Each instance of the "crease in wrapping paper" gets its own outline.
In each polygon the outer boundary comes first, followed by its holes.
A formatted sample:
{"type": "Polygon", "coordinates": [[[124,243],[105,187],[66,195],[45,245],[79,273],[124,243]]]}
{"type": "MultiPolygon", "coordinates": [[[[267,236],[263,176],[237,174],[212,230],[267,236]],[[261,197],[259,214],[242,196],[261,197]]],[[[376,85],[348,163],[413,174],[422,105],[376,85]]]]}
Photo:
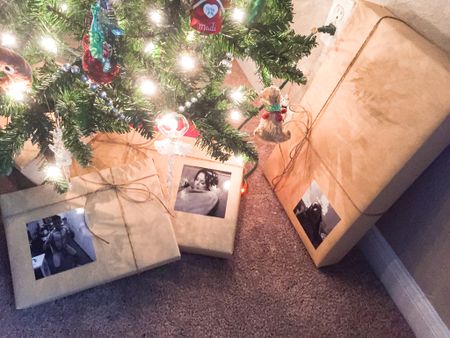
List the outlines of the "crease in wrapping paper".
{"type": "MultiPolygon", "coordinates": [[[[135,254],[135,250],[130,235],[130,230],[126,218],[126,213],[120,197],[134,203],[143,203],[152,201],[154,197],[164,208],[168,214],[171,214],[170,210],[158,196],[150,190],[148,186],[143,183],[138,182],[159,175],[156,173],[141,177],[132,181],[129,181],[125,183],[115,183],[114,175],[111,168],[109,168],[110,175],[113,181],[114,182],[110,182],[98,171],[95,173],[100,177],[101,181],[94,181],[79,177],[84,182],[102,186],[101,187],[92,192],[90,192],[72,197],[63,201],[67,202],[78,199],[82,197],[86,197],[84,209],[88,209],[90,198],[101,192],[104,192],[110,190],[114,191],[120,208],[120,213],[127,233],[128,239],[133,256],[134,263],[137,271],[139,271],[139,268],[135,254]],[[146,199],[140,199],[134,198],[131,194],[127,194],[127,192],[142,192],[147,194],[146,199]],[[136,188],[131,185],[137,185],[142,188],[136,188]]],[[[15,217],[36,211],[44,207],[37,207],[33,209],[28,209],[18,213],[10,214],[5,217],[6,219],[15,217]]],[[[87,228],[92,235],[98,239],[109,245],[110,243],[92,230],[91,226],[86,222],[87,228]]],[[[44,205],[45,208],[57,205],[62,202],[59,201],[44,205]]]]}
{"type": "MultiPolygon", "coordinates": [[[[379,18],[369,33],[339,80],[321,108],[313,119],[311,113],[302,107],[299,108],[307,115],[306,122],[299,125],[298,121],[294,119],[286,123],[285,126],[290,123],[294,122],[298,128],[304,135],[301,139],[289,152],[289,159],[282,172],[278,175],[271,179],[271,183],[275,192],[285,175],[289,175],[292,171],[296,160],[304,147],[306,146],[312,150],[328,173],[346,196],[354,208],[362,215],[370,217],[378,217],[384,214],[388,209],[381,211],[368,212],[359,207],[353,198],[326,163],[321,157],[319,153],[313,146],[311,140],[311,136],[314,128],[329,105],[339,88],[344,81],[354,65],[357,61],[382,21],[386,19],[390,19],[398,21],[404,24],[415,31],[408,23],[398,18],[388,15],[379,18]],[[302,129],[304,126],[304,132],[302,129]]],[[[375,99],[370,95],[363,95],[366,93],[357,91],[357,96],[369,106],[373,108],[375,99]]],[[[357,80],[361,81],[361,79],[365,78],[372,73],[375,69],[370,70],[369,68],[364,70],[367,74],[362,74],[357,80]]],[[[378,106],[374,110],[379,118],[385,118],[383,113],[378,106]]],[[[279,151],[283,159],[286,164],[280,144],[278,142],[279,151]]],[[[289,107],[294,113],[298,113],[296,109],[289,107]]],[[[388,120],[393,124],[397,121],[388,120]]]]}

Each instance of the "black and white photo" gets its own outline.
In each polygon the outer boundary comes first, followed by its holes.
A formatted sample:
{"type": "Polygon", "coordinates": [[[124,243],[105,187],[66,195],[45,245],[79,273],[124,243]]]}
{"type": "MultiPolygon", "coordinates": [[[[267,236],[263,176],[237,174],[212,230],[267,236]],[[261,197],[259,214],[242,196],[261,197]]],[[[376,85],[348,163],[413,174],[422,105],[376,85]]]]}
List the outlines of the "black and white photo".
{"type": "Polygon", "coordinates": [[[38,220],[35,220],[26,224],[32,264],[36,280],[81,266],[92,262],[96,260],[95,248],[93,244],[92,235],[86,225],[84,214],[84,209],[81,208],[62,213],[48,216],[38,220]]]}
{"type": "Polygon", "coordinates": [[[334,228],[341,219],[332,206],[327,197],[322,191],[316,181],[313,180],[311,184],[308,188],[295,208],[294,212],[301,225],[314,247],[316,249],[334,228]]]}
{"type": "Polygon", "coordinates": [[[184,165],[178,189],[177,198],[175,204],[175,210],[190,213],[223,218],[225,218],[226,208],[231,181],[231,173],[200,167],[184,165]]]}

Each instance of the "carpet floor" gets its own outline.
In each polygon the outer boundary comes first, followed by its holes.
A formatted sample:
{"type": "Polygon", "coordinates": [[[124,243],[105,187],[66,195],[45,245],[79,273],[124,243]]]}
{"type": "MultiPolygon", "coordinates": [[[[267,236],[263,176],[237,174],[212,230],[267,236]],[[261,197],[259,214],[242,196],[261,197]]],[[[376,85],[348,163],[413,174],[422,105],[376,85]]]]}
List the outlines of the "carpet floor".
{"type": "MultiPolygon", "coordinates": [[[[241,201],[234,257],[229,261],[197,255],[183,254],[181,260],[163,267],[101,286],[55,301],[26,310],[15,310],[7,247],[3,226],[0,226],[0,337],[83,337],[96,336],[168,337],[172,336],[195,337],[414,337],[412,331],[359,251],[355,248],[339,263],[331,267],[316,269],[301,241],[263,175],[259,167],[249,180],[249,192],[241,201]]],[[[15,171],[9,178],[0,178],[0,193],[26,188],[30,184],[15,171]]],[[[256,140],[262,164],[272,150],[271,146],[256,140]]],[[[238,68],[229,84],[242,84],[245,80],[238,68]]],[[[246,126],[247,131],[253,130],[258,122],[256,118],[246,126]]]]}

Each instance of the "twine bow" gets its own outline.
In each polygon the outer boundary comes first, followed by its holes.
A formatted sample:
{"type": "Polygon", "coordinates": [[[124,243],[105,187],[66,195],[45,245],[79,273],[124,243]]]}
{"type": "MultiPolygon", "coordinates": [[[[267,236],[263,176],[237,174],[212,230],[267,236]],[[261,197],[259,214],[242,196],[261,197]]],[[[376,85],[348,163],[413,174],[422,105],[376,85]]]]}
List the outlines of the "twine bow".
{"type": "MultiPolygon", "coordinates": [[[[159,196],[152,192],[148,186],[140,181],[144,179],[153,177],[158,175],[157,173],[140,178],[133,181],[129,181],[125,183],[115,183],[112,169],[109,169],[113,182],[109,181],[100,171],[96,172],[100,179],[100,182],[89,180],[81,176],[79,178],[85,182],[102,186],[94,191],[94,192],[86,194],[85,209],[87,208],[90,198],[98,193],[110,190],[114,190],[120,209],[121,216],[123,220],[134,261],[137,270],[139,270],[132,241],[131,240],[129,228],[126,218],[125,210],[121,200],[121,198],[133,203],[145,203],[156,199],[171,216],[174,216],[169,209],[159,197],[159,196]],[[134,193],[142,193],[144,194],[143,198],[138,198],[134,197],[134,193]]],[[[107,244],[111,244],[107,240],[96,234],[88,224],[87,220],[85,223],[89,231],[93,236],[107,244]]]]}

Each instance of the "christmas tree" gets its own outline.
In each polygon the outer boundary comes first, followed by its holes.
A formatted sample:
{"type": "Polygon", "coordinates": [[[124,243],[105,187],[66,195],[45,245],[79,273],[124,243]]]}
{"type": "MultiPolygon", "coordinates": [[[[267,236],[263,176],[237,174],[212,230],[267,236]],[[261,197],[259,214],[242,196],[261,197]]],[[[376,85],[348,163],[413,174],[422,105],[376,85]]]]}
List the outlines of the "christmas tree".
{"type": "Polygon", "coordinates": [[[173,0],[144,1],[138,0],[22,0],[14,1],[2,0],[0,18],[0,115],[8,118],[8,123],[0,129],[0,174],[9,174],[14,164],[14,158],[21,150],[26,140],[30,139],[50,161],[55,157],[72,156],[83,165],[89,165],[91,158],[91,148],[83,142],[83,137],[99,132],[125,133],[134,129],[147,138],[154,137],[155,118],[166,111],[176,111],[183,114],[199,132],[198,144],[214,158],[224,162],[232,155],[241,155],[252,161],[257,161],[258,153],[246,134],[230,125],[229,112],[236,109],[248,118],[258,115],[258,109],[251,105],[256,96],[253,90],[246,88],[224,88],[222,84],[234,58],[251,58],[256,63],[261,80],[268,86],[276,78],[303,85],[307,80],[297,66],[298,60],[308,55],[316,45],[317,32],[333,33],[333,26],[325,26],[306,36],[296,34],[291,27],[293,19],[293,6],[290,0],[195,0],[191,1],[173,0]]]}

